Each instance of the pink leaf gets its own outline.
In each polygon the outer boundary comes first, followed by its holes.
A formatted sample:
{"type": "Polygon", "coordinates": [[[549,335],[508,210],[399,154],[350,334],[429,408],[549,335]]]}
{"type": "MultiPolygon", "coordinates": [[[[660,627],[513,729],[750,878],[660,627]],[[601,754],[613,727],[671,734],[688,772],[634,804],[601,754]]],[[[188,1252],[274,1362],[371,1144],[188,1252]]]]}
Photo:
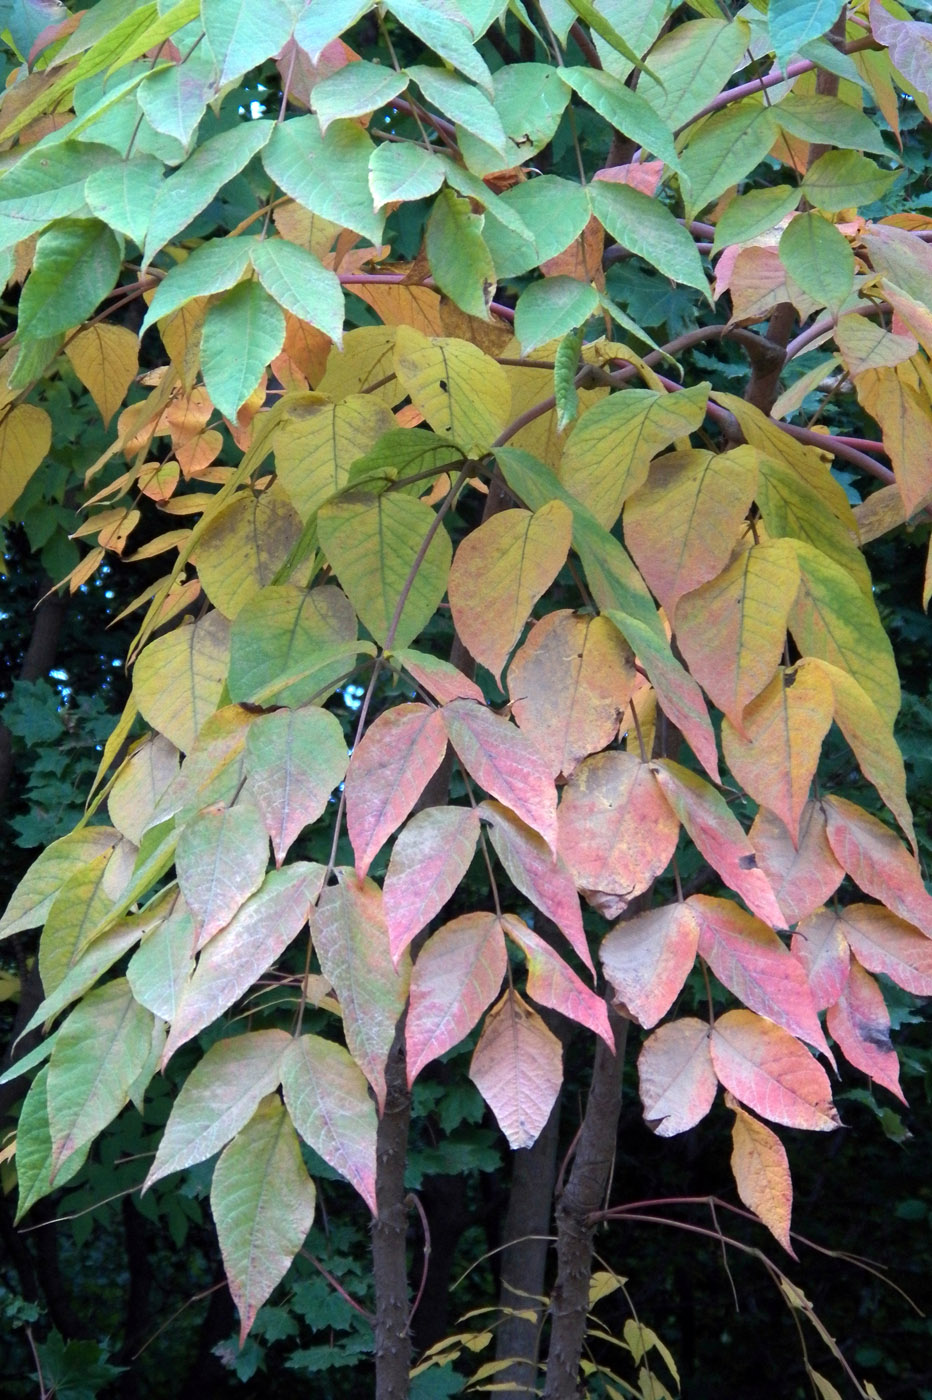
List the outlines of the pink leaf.
{"type": "Polygon", "coordinates": [[[514,886],[560,928],[577,954],[589,969],[595,972],[583,927],[578,895],[573,879],[561,855],[555,856],[541,837],[505,807],[495,801],[486,801],[479,807],[480,815],[490,823],[492,844],[514,886]]]}
{"type": "Polygon", "coordinates": [[[687,1017],[669,1023],[654,1031],[643,1044],[638,1059],[640,1093],[646,1125],[660,1137],[671,1137],[690,1129],[708,1114],[717,1092],[717,1082],[709,1053],[709,1026],[695,1018],[687,1017]]]}
{"type": "Polygon", "coordinates": [[[754,850],[746,834],[719,792],[704,779],[668,759],[658,759],[650,765],[668,801],[699,850],[731,889],[738,893],[753,912],[766,923],[776,927],[783,927],[783,916],[767,878],[758,867],[754,850]]]}
{"type": "Polygon", "coordinates": [[[556,789],[547,765],[527,738],[518,728],[486,707],[467,700],[456,700],[445,706],[441,712],[450,741],[466,771],[485,791],[508,806],[527,824],[540,834],[551,849],[556,851],[556,789]]]}
{"type": "Polygon", "coordinates": [[[350,758],[345,783],[347,827],[356,858],[357,872],[364,879],[372,860],[385,842],[408,816],[428,782],[441,763],[446,749],[446,737],[440,712],[425,705],[412,703],[397,706],[380,715],[369,728],[350,758]]]}
{"type": "Polygon", "coordinates": [[[832,796],[824,800],[828,838],[835,856],[862,891],[880,900],[896,915],[932,936],[932,898],[925,889],[917,862],[892,831],[877,819],[859,807],[843,798],[832,796]]]}
{"type": "Polygon", "coordinates": [[[392,962],[381,890],[372,880],[359,880],[353,870],[342,867],[335,872],[339,883],[325,888],[311,921],[311,932],[322,971],[339,998],[348,1050],[374,1089],[380,1112],[384,1105],[386,1089],[384,1069],[399,1018],[405,1006],[410,972],[407,958],[398,971],[392,962]]]}
{"type": "Polygon", "coordinates": [[[822,908],[802,920],[793,936],[791,945],[805,969],[817,1010],[822,1010],[834,1003],[842,993],[849,974],[850,960],[850,947],[844,935],[842,923],[831,910],[822,908]]]}
{"type": "Polygon", "coordinates": [[[409,1086],[423,1067],[465,1038],[499,991],[507,963],[506,948],[498,915],[475,911],[457,918],[432,934],[421,950],[411,973],[410,1000],[406,1025],[407,1070],[409,1086]]]}
{"type": "Polygon", "coordinates": [[[687,901],[694,911],[700,928],[699,952],[720,982],[737,996],[746,1006],[782,1026],[793,1035],[808,1042],[831,1060],[831,1055],[818,1019],[812,994],[803,965],[770,928],[731,901],[697,895],[687,901]]]}
{"type": "Polygon", "coordinates": [[[845,907],[838,916],[841,930],[860,963],[871,972],[884,974],[907,991],[920,996],[932,995],[932,940],[921,932],[880,905],[854,904],[845,907]]]}
{"type": "Polygon", "coordinates": [[[855,960],[851,965],[848,982],[839,1000],[829,1008],[827,1015],[827,1029],[850,1064],[881,1084],[906,1104],[899,1082],[899,1061],[890,1039],[890,1021],[883,995],[877,983],[855,960]]]}
{"type": "Polygon", "coordinates": [[[430,807],[415,814],[396,839],[385,878],[383,893],[392,959],[396,964],[411,940],[427,925],[454,893],[467,871],[475,851],[480,828],[479,819],[472,807],[430,807]]]}
{"type": "Polygon", "coordinates": [[[377,1210],[375,1185],[377,1117],[366,1079],[350,1055],[342,1046],[314,1035],[305,1035],[291,1042],[283,1058],[281,1074],[285,1105],[301,1137],[332,1167],[354,1186],[375,1215],[377,1210]]]}
{"type": "Polygon", "coordinates": [[[527,994],[534,1000],[589,1028],[602,1037],[614,1054],[616,1048],[604,999],[588,988],[551,946],[520,919],[510,913],[502,916],[502,925],[511,938],[522,948],[528,963],[527,994]]]}
{"type": "Polygon", "coordinates": [[[513,989],[509,989],[488,1014],[471,1062],[470,1076],[494,1114],[511,1147],[517,1149],[531,1147],[547,1122],[562,1085],[562,1047],[537,1014],[513,989]]]}
{"type": "Polygon", "coordinates": [[[841,1125],[831,1099],[831,1090],[826,1073],[807,1049],[786,1030],[748,1010],[734,1010],[726,1013],[717,1020],[712,1031],[710,1050],[715,1071],[721,1084],[744,1104],[768,1120],[789,1126],[819,1131],[830,1131],[841,1125]]]}
{"type": "Polygon", "coordinates": [[[455,699],[472,699],[484,704],[484,696],[479,686],[448,661],[409,648],[394,650],[391,654],[391,659],[402,666],[405,671],[440,704],[445,704],[455,699]]]}
{"type": "Polygon", "coordinates": [[[643,912],[620,922],[603,939],[599,952],[605,975],[615,992],[614,1005],[641,1026],[652,1027],[667,1013],[680,991],[695,961],[699,937],[699,926],[694,912],[686,903],[676,903],[643,912]]]}
{"type": "Polygon", "coordinates": [[[800,819],[798,850],[794,845],[790,833],[777,816],[763,808],[759,810],[748,835],[760,866],[771,884],[787,925],[792,925],[805,918],[829,899],[844,878],[844,872],[836,859],[828,842],[824,810],[818,802],[808,802],[800,819]]]}

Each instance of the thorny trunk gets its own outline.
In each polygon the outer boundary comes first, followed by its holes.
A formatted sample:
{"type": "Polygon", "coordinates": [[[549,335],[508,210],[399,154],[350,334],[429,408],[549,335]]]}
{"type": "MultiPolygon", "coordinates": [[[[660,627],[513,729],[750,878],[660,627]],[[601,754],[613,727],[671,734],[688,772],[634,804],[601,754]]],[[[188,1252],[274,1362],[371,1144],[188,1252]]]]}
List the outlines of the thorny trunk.
{"type": "Polygon", "coordinates": [[[408,1396],[411,1349],[406,1241],[407,1211],[404,1179],[407,1154],[410,1117],[410,1094],[407,1086],[404,1049],[404,1020],[402,1016],[386,1065],[386,1102],[378,1127],[376,1154],[376,1196],[378,1216],[372,1226],[372,1254],[376,1305],[375,1328],[376,1400],[404,1400],[408,1396]]]}

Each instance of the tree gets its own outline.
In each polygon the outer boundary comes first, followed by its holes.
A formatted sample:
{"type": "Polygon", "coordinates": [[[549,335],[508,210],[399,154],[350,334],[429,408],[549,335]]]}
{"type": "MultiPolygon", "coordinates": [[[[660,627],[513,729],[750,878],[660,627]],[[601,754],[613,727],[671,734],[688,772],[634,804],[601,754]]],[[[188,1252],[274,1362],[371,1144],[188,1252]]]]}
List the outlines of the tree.
{"type": "MultiPolygon", "coordinates": [[[[623,1330],[627,1378],[584,1355],[592,1301],[621,1278],[594,1266],[595,1227],[638,1215],[609,1196],[626,1057],[636,1056],[643,1115],[660,1139],[689,1131],[725,1095],[737,1196],[792,1256],[791,1180],[777,1126],[831,1134],[840,1124],[827,1071],[842,1060],[902,1098],[884,988],[932,991],[932,918],[894,725],[901,689],[861,545],[925,516],[932,494],[930,220],[905,208],[912,118],[932,101],[927,27],[896,5],[803,5],[780,0],[733,17],[719,4],[628,6],[609,0],[391,2],[100,4],[76,16],[35,1],[3,8],[14,66],[1,107],[0,256],[19,301],[0,371],[0,507],[12,521],[53,508],[49,453],[64,387],[90,395],[109,434],[102,452],[71,464],[88,550],[62,585],[79,593],[102,568],[121,584],[149,559],[170,561],[130,605],[143,615],[128,651],[133,693],[106,743],[86,816],[31,864],[0,922],[5,937],[38,928],[39,995],[17,1028],[32,1039],[6,1078],[23,1090],[16,1134],[18,1219],[80,1172],[98,1136],[169,1088],[169,1113],[142,1190],[216,1157],[209,1199],[243,1340],[303,1246],[315,1214],[315,1176],[348,1182],[372,1213],[375,1389],[380,1400],[457,1382],[453,1362],[499,1338],[491,1376],[532,1387],[544,1323],[542,1394],[667,1394],[661,1338],[631,1314],[623,1330]],[[467,1095],[466,1070],[516,1156],[495,1326],[413,1356],[407,1232],[417,1201],[405,1183],[416,1082],[467,1095]],[[565,1055],[587,1060],[588,1097],[559,1183],[555,1157],[565,1055]],[[857,782],[819,768],[833,724],[857,782]],[[544,1243],[556,1186],[554,1274],[544,1243]]],[[[812,1317],[802,1289],[767,1260],[792,1310],[812,1317]]],[[[822,1327],[854,1393],[870,1395],[822,1327]]],[[[838,1393],[806,1357],[817,1394],[838,1393]]]]}

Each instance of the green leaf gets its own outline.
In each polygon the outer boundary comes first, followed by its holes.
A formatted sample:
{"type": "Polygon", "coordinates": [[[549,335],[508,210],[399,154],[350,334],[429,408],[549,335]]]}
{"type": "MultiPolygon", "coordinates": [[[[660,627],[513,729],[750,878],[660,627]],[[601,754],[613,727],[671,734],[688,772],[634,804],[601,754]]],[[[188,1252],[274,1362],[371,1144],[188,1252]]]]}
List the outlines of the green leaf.
{"type": "Polygon", "coordinates": [[[885,171],[868,158],[852,151],[830,151],[816,160],[806,173],[802,183],[802,193],[815,208],[832,213],[851,207],[863,206],[882,198],[897,177],[897,171],[885,171]]]}
{"type": "Polygon", "coordinates": [[[342,1046],[314,1035],[305,1035],[290,1042],[282,1066],[282,1085],[285,1103],[297,1130],[305,1141],[332,1167],[354,1185],[375,1215],[376,1209],[375,1190],[377,1113],[366,1079],[353,1059],[342,1046]]]}
{"type": "Polygon", "coordinates": [[[445,69],[418,64],[408,66],[407,73],[418,85],[427,103],[436,108],[465,130],[485,143],[504,156],[506,145],[506,137],[500,116],[490,101],[478,88],[445,69]]]}
{"type": "MultiPolygon", "coordinates": [[[[18,1200],[15,1223],[19,1222],[31,1207],[54,1189],[50,1178],[53,1167],[52,1142],[48,1118],[47,1093],[48,1069],[44,1066],[32,1083],[20,1110],[16,1138],[16,1165],[18,1200]]],[[[90,1145],[86,1143],[60,1165],[55,1177],[55,1188],[63,1186],[76,1175],[86,1160],[90,1145]]]]}
{"type": "Polygon", "coordinates": [[[138,102],[152,128],[174,138],[187,148],[204,113],[213,91],[210,76],[189,59],[186,63],[173,65],[148,75],[138,90],[138,102]]]}
{"type": "Polygon", "coordinates": [[[142,265],[146,267],[159,250],[185,229],[227,183],[236,176],[267,143],[275,127],[272,121],[261,120],[241,124],[212,138],[197,148],[190,158],[161,185],[151,212],[142,265]]]}
{"type": "Polygon", "coordinates": [[[303,1164],[298,1138],[282,1103],[274,1094],[261,1101],[252,1120],[223,1152],[214,1171],[210,1202],[229,1286],[240,1315],[240,1346],[245,1341],[258,1311],[285,1274],[302,1245],[313,1222],[316,1197],[314,1186],[303,1164]]]}
{"type": "Polygon", "coordinates": [[[671,131],[676,131],[693,117],[726,86],[735,70],[743,63],[750,40],[750,27],[744,18],[728,22],[716,17],[684,22],[658,40],[650,52],[651,74],[642,74],[638,84],[638,93],[648,101],[671,131]]]}
{"type": "Polygon", "coordinates": [[[6,249],[58,219],[87,214],[85,183],[94,172],[121,164],[118,153],[105,146],[75,141],[61,141],[46,147],[41,143],[32,148],[15,166],[4,172],[0,184],[0,249],[6,249]]]}
{"type": "Polygon", "coordinates": [[[195,297],[206,296],[227,290],[238,282],[248,266],[256,242],[255,238],[227,238],[213,240],[196,249],[182,262],[168,272],[157,288],[140,329],[141,336],[154,323],[168,316],[195,297]]]}
{"type": "Polygon", "coordinates": [[[259,8],[249,0],[201,0],[201,12],[207,39],[220,67],[219,85],[230,83],[278,52],[290,38],[294,24],[294,18],[286,0],[264,0],[259,8]]]}
{"type": "Polygon", "coordinates": [[[436,516],[432,508],[408,496],[393,494],[374,496],[345,496],[322,506],[317,522],[321,545],[362,622],[380,645],[408,646],[429,622],[445,591],[452,553],[451,539],[442,525],[436,530],[423,558],[419,557],[436,516]]]}
{"type": "Polygon", "coordinates": [[[410,75],[397,72],[380,64],[362,60],[350,63],[314,85],[312,101],[323,134],[334,119],[356,117],[370,113],[390,103],[406,89],[410,75]]]}
{"type": "Polygon", "coordinates": [[[337,717],[322,709],[307,708],[297,711],[282,709],[259,717],[247,733],[245,768],[250,793],[258,806],[272,843],[277,865],[281,865],[288,850],[301,831],[323,814],[336,787],[344,778],[348,761],[347,746],[337,717]]]}
{"type": "Polygon", "coordinates": [[[336,120],[323,135],[316,117],[300,117],[277,125],[263,153],[263,159],[267,173],[287,194],[312,212],[335,223],[352,229],[376,245],[381,241],[383,219],[374,211],[368,185],[368,166],[374,147],[366,133],[352,120],[336,120]]]}
{"type": "Polygon", "coordinates": [[[44,990],[48,994],[55,990],[75,964],[101,922],[110,912],[113,902],[105,883],[105,874],[111,854],[105,850],[74,871],[62,887],[49,910],[39,947],[39,971],[44,990]]]}
{"type": "Polygon", "coordinates": [[[184,752],[190,749],[202,724],[217,708],[225,680],[229,661],[229,622],[217,611],[207,613],[192,625],[182,625],[149,643],[136,661],[133,678],[133,691],[141,713],[151,725],[184,752]]]}
{"type": "Polygon", "coordinates": [[[558,70],[560,79],[570,87],[611,126],[657,156],[673,169],[678,171],[679,161],[670,130],[644,98],[607,72],[585,67],[563,67],[558,70]]]}
{"type": "Polygon", "coordinates": [[[498,280],[519,275],[564,251],[584,229],[591,213],[585,191],[575,182],[545,175],[518,184],[499,197],[494,206],[489,206],[483,236],[491,254],[498,280]],[[507,227],[496,215],[501,206],[516,212],[531,238],[507,227]]]}
{"type": "Polygon", "coordinates": [[[489,308],[495,288],[495,269],[491,255],[482,237],[483,217],[472,212],[468,201],[446,189],[437,196],[427,223],[425,239],[428,261],[438,287],[468,314],[484,319],[489,319],[489,308]]]}
{"type": "Polygon", "coordinates": [[[369,187],[377,209],[392,201],[412,201],[427,197],[439,189],[444,180],[445,168],[438,155],[419,146],[407,143],[385,142],[373,150],[369,163],[369,187]]]}
{"type": "Polygon", "coordinates": [[[473,34],[464,22],[430,6],[421,0],[390,0],[384,7],[406,29],[459,72],[492,95],[492,80],[487,66],[473,45],[473,34]]]}
{"type": "Polygon", "coordinates": [[[741,180],[761,162],[770,150],[777,135],[777,126],[772,109],[754,95],[715,113],[703,123],[681,153],[681,177],[688,217],[692,217],[741,180]]]}
{"type": "Polygon", "coordinates": [[[559,77],[559,70],[542,63],[514,63],[504,65],[494,73],[494,107],[505,133],[504,156],[494,143],[471,134],[462,124],[457,134],[460,150],[471,172],[483,177],[502,169],[524,164],[552,140],[569,99],[569,93],[559,77]]]}
{"type": "Polygon", "coordinates": [[[855,259],[851,247],[842,234],[819,213],[810,212],[798,215],[789,222],[781,237],[779,246],[780,258],[787,272],[805,292],[835,315],[854,291],[855,259]]]}
{"type": "Polygon", "coordinates": [[[285,317],[280,307],[257,281],[248,279],[241,282],[209,307],[203,326],[200,359],[205,386],[212,401],[228,420],[235,422],[238,410],[255,389],[269,364],[281,350],[285,335],[285,317]],[[230,354],[231,346],[236,346],[236,354],[230,354]]]}
{"type": "Polygon", "coordinates": [[[781,128],[800,139],[814,143],[874,153],[883,156],[890,153],[876,124],[863,112],[836,97],[813,95],[801,95],[792,90],[772,110],[781,128]]]}
{"type": "Polygon", "coordinates": [[[45,923],[55,898],[71,876],[96,857],[110,851],[119,839],[119,833],[111,826],[91,826],[77,829],[58,839],[41,852],[17,886],[0,920],[0,939],[45,923]]]}
{"type": "Polygon", "coordinates": [[[194,952],[195,932],[193,919],[179,897],[171,914],[147,936],[128,963],[127,976],[136,1000],[151,1011],[159,1019],[169,1022],[174,1020],[182,990],[194,969],[194,952]]]}
{"type": "Polygon", "coordinates": [[[306,592],[289,585],[265,588],[238,613],[232,628],[229,689],[232,700],[252,701],[261,696],[264,704],[274,700],[297,707],[315,696],[321,704],[334,684],[355,665],[357,654],[367,650],[366,643],[356,642],[356,618],[351,606],[342,591],[329,584],[306,592]]]}
{"type": "Polygon", "coordinates": [[[234,806],[217,804],[199,811],[186,825],[179,839],[175,862],[179,888],[195,920],[198,949],[230,922],[239,908],[262,885],[268,862],[268,837],[257,806],[242,793],[234,806]]]}
{"type": "Polygon", "coordinates": [[[592,211],[613,238],[675,281],[698,288],[708,296],[708,284],[695,243],[688,232],[662,203],[625,184],[596,179],[587,188],[592,211]]]}
{"type": "Polygon", "coordinates": [[[782,184],[749,191],[734,198],[726,207],[718,219],[712,251],[714,255],[730,245],[748,241],[773,228],[798,206],[800,195],[799,188],[782,184]]]}
{"type": "Polygon", "coordinates": [[[163,163],[154,157],[139,153],[133,160],[102,167],[89,175],[84,189],[88,207],[97,218],[129,237],[140,249],[144,246],[146,234],[157,194],[163,183],[163,163]]]}
{"type": "Polygon", "coordinates": [[[48,1111],[52,1148],[52,1180],[59,1166],[74,1153],[93,1141],[129,1101],[129,1089],[144,1067],[151,1046],[153,1015],[134,1001],[127,979],[121,978],[89,992],[62,1026],[53,1049],[48,1072],[48,1111]]]}
{"type": "Polygon", "coordinates": [[[598,35],[612,48],[641,72],[651,75],[651,70],[631,48],[625,40],[590,0],[568,0],[569,5],[586,23],[593,32],[598,35]]]}
{"type": "Polygon", "coordinates": [[[40,236],[31,273],[23,289],[18,308],[18,335],[36,339],[54,336],[77,326],[95,311],[100,301],[116,284],[122,260],[120,243],[110,229],[96,219],[61,220],[40,236]]]}
{"type": "Polygon", "coordinates": [[[325,46],[348,29],[364,14],[372,8],[372,0],[327,0],[326,4],[316,4],[303,6],[294,31],[294,38],[315,65],[325,46]]]}
{"type": "Polygon", "coordinates": [[[595,312],[599,304],[597,292],[591,285],[566,276],[558,276],[544,279],[528,286],[521,295],[515,309],[515,332],[521,344],[523,354],[528,355],[537,347],[562,336],[585,323],[595,312]]]}
{"type": "Polygon", "coordinates": [[[802,45],[825,34],[835,22],[841,9],[840,0],[770,0],[768,11],[768,22],[771,39],[779,66],[784,70],[802,45]]]}

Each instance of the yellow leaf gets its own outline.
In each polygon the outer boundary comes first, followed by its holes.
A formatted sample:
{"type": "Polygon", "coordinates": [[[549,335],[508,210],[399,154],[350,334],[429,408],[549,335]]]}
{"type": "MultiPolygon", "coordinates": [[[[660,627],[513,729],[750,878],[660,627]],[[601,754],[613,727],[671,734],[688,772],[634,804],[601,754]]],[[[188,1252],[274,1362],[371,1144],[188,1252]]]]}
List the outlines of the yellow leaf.
{"type": "Polygon", "coordinates": [[[352,394],[365,393],[394,408],[407,394],[395,375],[393,358],[396,332],[394,327],[372,326],[350,330],[344,335],[342,349],[332,347],[327,360],[325,373],[317,386],[318,392],[335,401],[341,400],[352,394]]]}
{"type": "Polygon", "coordinates": [[[370,449],[382,435],[395,427],[394,418],[385,403],[366,393],[353,395],[336,404],[329,403],[319,394],[299,395],[286,409],[274,433],[274,448],[276,467],[281,484],[303,521],[308,522],[324,502],[331,499],[346,485],[351,464],[370,449]]]}
{"type": "Polygon", "coordinates": [[[394,361],[395,371],[413,403],[436,433],[445,435],[470,455],[479,455],[487,451],[508,423],[511,410],[511,392],[505,372],[496,362],[473,345],[461,340],[445,338],[430,339],[408,325],[397,328],[394,361]]]}
{"type": "Polygon", "coordinates": [[[51,420],[44,410],[30,404],[20,404],[7,411],[0,422],[0,516],[6,515],[15,504],[22,492],[48,452],[51,444],[51,420]]]}
{"type": "Polygon", "coordinates": [[[533,514],[523,509],[507,510],[494,515],[462,541],[451,566],[448,584],[449,600],[457,633],[474,658],[490,670],[501,686],[501,670],[525,626],[532,608],[553,581],[565,562],[572,536],[572,514],[562,502],[552,501],[533,514]]]}
{"type": "Polygon", "coordinates": [[[881,426],[884,444],[894,469],[896,480],[907,516],[911,515],[932,497],[932,408],[919,376],[910,364],[901,364],[891,368],[869,370],[857,375],[854,381],[859,401],[865,409],[881,426]]]}
{"type": "Polygon", "coordinates": [[[895,366],[900,363],[911,358],[918,348],[916,341],[911,337],[891,333],[870,321],[867,317],[851,314],[840,317],[836,327],[835,338],[849,375],[856,376],[866,371],[895,366]]]}
{"type": "MultiPolygon", "coordinates": [[[[557,347],[557,341],[538,348],[533,357],[543,363],[543,368],[527,365],[509,365],[504,367],[512,395],[511,416],[515,421],[528,410],[554,394],[553,371],[549,364],[557,347]]],[[[533,418],[509,439],[509,445],[531,453],[556,471],[569,433],[558,430],[558,413],[555,406],[548,411],[533,418]]],[[[593,389],[581,389],[579,393],[580,413],[584,414],[592,406],[608,396],[608,386],[600,386],[593,389]]]]}
{"type": "Polygon", "coordinates": [[[192,391],[199,366],[201,336],[210,298],[204,296],[193,298],[160,323],[158,329],[165,349],[187,392],[192,391]]]}
{"type": "Polygon", "coordinates": [[[136,662],[133,679],[133,696],[144,718],[183,752],[189,751],[201,726],[217,707],[227,675],[230,646],[230,624],[219,612],[211,611],[192,625],[179,627],[150,643],[136,662]]]}
{"type": "Polygon", "coordinates": [[[869,543],[905,523],[906,515],[901,495],[896,485],[892,484],[882,487],[873,493],[864,501],[853,509],[862,545],[869,543]]]}
{"type": "Polygon", "coordinates": [[[266,585],[272,583],[301,534],[302,522],[282,487],[275,486],[259,494],[249,491],[240,492],[209,520],[199,540],[194,560],[205,592],[215,607],[231,620],[266,585]]]}
{"type": "Polygon", "coordinates": [[[65,352],[82,384],[88,389],[101,414],[105,427],[109,424],[114,413],[121,404],[138,371],[138,337],[126,327],[109,323],[98,323],[81,331],[66,343],[65,352]]]}
{"type": "Polygon", "coordinates": [[[441,315],[441,295],[432,289],[416,284],[353,284],[348,284],[346,289],[371,306],[384,326],[406,326],[429,336],[444,336],[445,329],[441,315]]]}
{"type": "Polygon", "coordinates": [[[792,1185],[786,1152],[776,1134],[767,1126],[743,1110],[729,1093],[725,1100],[736,1116],[732,1131],[733,1145],[731,1162],[739,1196],[744,1203],[766,1226],[782,1246],[795,1258],[790,1239],[790,1226],[792,1206],[792,1185]]]}

